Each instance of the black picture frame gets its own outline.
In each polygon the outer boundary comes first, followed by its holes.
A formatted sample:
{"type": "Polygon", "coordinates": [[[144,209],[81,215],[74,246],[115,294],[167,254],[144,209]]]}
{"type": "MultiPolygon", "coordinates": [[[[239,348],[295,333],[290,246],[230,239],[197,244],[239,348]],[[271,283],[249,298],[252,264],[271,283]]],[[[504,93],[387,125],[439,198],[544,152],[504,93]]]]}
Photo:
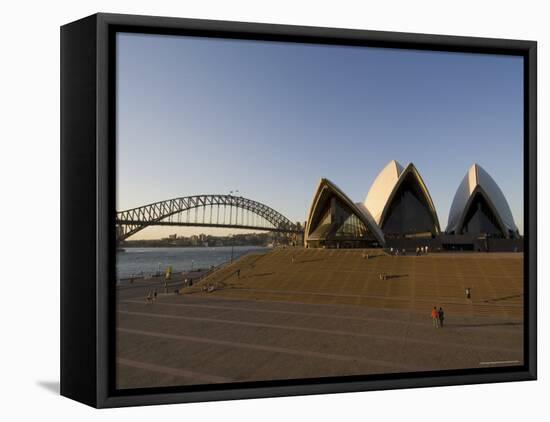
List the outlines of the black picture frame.
{"type": "Polygon", "coordinates": [[[536,149],[537,125],[537,43],[528,41],[294,26],[99,13],[61,27],[61,395],[98,408],[155,404],[314,394],[529,380],[535,380],[537,375],[537,280],[536,267],[537,245],[536,149]],[[127,390],[116,391],[113,387],[114,349],[114,297],[109,279],[113,278],[116,250],[114,225],[115,217],[115,87],[114,68],[115,62],[114,37],[117,31],[157,34],[169,34],[342,45],[369,46],[456,52],[477,52],[522,56],[524,60],[524,244],[525,257],[524,365],[520,367],[487,368],[392,375],[339,377],[334,378],[227,384],[198,387],[127,390]]]}

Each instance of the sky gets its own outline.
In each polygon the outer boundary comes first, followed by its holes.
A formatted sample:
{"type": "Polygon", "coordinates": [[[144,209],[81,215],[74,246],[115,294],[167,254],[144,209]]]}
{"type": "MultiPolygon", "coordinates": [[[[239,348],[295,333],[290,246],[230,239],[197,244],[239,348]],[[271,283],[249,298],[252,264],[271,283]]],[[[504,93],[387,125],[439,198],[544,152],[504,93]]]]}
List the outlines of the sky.
{"type": "MultiPolygon", "coordinates": [[[[523,234],[523,58],[514,56],[456,53],[176,36],[119,33],[117,37],[117,211],[171,198],[200,194],[225,194],[238,189],[243,196],[270,206],[294,221],[305,221],[314,191],[321,177],[329,178],[356,202],[363,201],[376,176],[390,160],[395,159],[403,165],[413,162],[430,191],[442,229],[446,227],[449,209],[456,189],[470,166],[477,162],[494,178],[509,202],[516,224],[523,234]]],[[[237,230],[194,228],[150,227],[134,235],[134,239],[163,237],[170,233],[189,235],[195,233],[226,234],[237,230]]]]}

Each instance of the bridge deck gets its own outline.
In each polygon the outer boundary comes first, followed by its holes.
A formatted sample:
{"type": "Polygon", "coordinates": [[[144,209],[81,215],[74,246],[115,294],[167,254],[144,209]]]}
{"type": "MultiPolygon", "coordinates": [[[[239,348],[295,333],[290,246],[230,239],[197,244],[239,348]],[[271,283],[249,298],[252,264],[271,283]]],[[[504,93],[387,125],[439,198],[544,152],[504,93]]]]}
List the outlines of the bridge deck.
{"type": "Polygon", "coordinates": [[[273,208],[261,203],[241,196],[212,194],[214,195],[199,195],[176,198],[145,205],[135,208],[116,212],[117,242],[121,242],[147,227],[152,226],[180,226],[240,228],[285,233],[299,234],[303,232],[298,222],[294,223],[273,208]]]}

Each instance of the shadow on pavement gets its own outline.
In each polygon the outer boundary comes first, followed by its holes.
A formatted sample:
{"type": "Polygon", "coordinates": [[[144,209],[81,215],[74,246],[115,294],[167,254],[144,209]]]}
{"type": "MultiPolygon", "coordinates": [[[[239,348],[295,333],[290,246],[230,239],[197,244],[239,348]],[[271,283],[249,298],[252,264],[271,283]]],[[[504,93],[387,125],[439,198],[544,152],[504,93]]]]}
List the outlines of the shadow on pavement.
{"type": "Polygon", "coordinates": [[[506,296],[503,297],[485,300],[486,303],[502,301],[506,300],[519,298],[523,297],[523,294],[518,294],[514,295],[506,296]]]}
{"type": "Polygon", "coordinates": [[[446,327],[451,328],[474,328],[487,327],[496,326],[494,327],[503,326],[523,326],[523,322],[503,322],[499,323],[495,323],[477,324],[456,324],[458,325],[450,324],[446,324],[446,327]]]}
{"type": "Polygon", "coordinates": [[[57,395],[61,394],[60,393],[60,382],[58,381],[37,381],[36,384],[40,387],[48,391],[57,395]]]}

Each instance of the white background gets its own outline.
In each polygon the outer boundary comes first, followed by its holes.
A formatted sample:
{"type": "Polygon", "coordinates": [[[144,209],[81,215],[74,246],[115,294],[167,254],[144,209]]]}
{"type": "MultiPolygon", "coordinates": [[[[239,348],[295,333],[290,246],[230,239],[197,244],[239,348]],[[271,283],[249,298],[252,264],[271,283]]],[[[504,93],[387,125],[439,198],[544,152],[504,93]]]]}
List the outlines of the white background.
{"type": "Polygon", "coordinates": [[[3,237],[1,242],[0,339],[0,417],[4,420],[87,420],[95,417],[104,420],[216,420],[265,421],[375,419],[413,421],[517,421],[528,417],[543,420],[549,417],[548,346],[549,312],[544,309],[547,294],[549,225],[543,217],[549,214],[547,187],[550,166],[541,164],[550,160],[548,142],[550,47],[549,14],[542,1],[478,1],[464,0],[455,2],[410,0],[376,1],[240,1],[185,1],[143,0],[123,1],[5,1],[2,6],[0,118],[1,233],[3,237]],[[212,19],[458,35],[538,40],[539,56],[539,240],[539,287],[539,381],[530,382],[362,393],[133,408],[97,411],[57,395],[59,365],[59,26],[98,11],[212,19]]]}

